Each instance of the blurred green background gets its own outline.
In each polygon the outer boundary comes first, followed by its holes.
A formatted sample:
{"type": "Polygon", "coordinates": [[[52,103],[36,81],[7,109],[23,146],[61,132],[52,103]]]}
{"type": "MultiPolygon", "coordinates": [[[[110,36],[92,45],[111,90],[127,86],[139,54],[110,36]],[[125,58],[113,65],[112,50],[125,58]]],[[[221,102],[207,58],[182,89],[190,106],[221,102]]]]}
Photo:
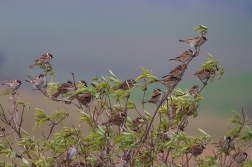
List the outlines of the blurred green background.
{"type": "MultiPolygon", "coordinates": [[[[43,108],[47,114],[52,114],[57,108],[73,110],[68,123],[77,123],[78,113],[71,106],[67,106],[44,99],[41,93],[32,90],[32,86],[24,81],[28,75],[34,76],[40,73],[40,69],[36,67],[31,70],[27,67],[43,53],[48,52],[52,53],[54,57],[51,62],[57,74],[53,81],[63,82],[72,78],[71,72],[75,73],[76,80],[83,79],[90,85],[92,76],[107,76],[109,68],[122,80],[138,76],[141,72],[141,66],[153,70],[153,74],[160,78],[180,63],[168,60],[177,56],[190,46],[177,40],[186,39],[198,35],[193,29],[200,23],[210,28],[206,35],[208,40],[201,48],[200,55],[191,61],[181,83],[177,86],[184,90],[195,84],[201,85],[202,83],[191,75],[199,69],[202,62],[206,60],[208,51],[214,56],[227,71],[221,80],[209,83],[202,93],[204,98],[199,109],[199,117],[191,121],[188,128],[190,133],[197,134],[196,128],[200,127],[218,139],[224,135],[228,128],[227,122],[232,115],[231,110],[239,111],[243,108],[249,112],[251,119],[252,80],[251,69],[252,55],[252,40],[251,36],[252,22],[252,2],[248,0],[240,1],[195,0],[173,1],[160,0],[120,1],[109,0],[105,1],[62,1],[58,0],[52,1],[47,0],[41,1],[23,0],[25,1],[1,1],[0,10],[0,78],[14,79],[16,78],[22,80],[22,85],[19,90],[22,94],[22,98],[30,103],[32,108],[27,115],[27,128],[33,129],[33,110],[34,106],[43,108]]],[[[9,109],[8,97],[0,97],[0,103],[9,109]]],[[[148,91],[150,97],[153,88],[158,87],[165,91],[165,88],[158,83],[154,83],[148,91]]],[[[138,95],[142,96],[139,90],[133,98],[140,102],[138,95]]],[[[148,104],[150,112],[155,107],[148,104]]],[[[0,90],[4,91],[5,87],[1,85],[0,90]]]]}

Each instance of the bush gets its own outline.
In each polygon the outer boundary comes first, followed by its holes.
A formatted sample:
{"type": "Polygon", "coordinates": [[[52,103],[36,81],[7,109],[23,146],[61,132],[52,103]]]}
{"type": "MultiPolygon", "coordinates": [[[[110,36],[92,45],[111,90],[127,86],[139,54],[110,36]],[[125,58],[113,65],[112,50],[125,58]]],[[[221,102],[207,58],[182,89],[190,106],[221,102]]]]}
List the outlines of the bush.
{"type": "Polygon", "coordinates": [[[160,80],[152,74],[152,71],[142,67],[142,74],[133,79],[121,80],[109,70],[110,77],[92,78],[92,86],[88,88],[85,81],[76,82],[72,72],[73,81],[67,81],[61,85],[57,82],[44,82],[44,76],[50,75],[52,81],[55,74],[49,60],[53,56],[48,53],[44,54],[29,67],[38,66],[44,71],[33,80],[30,76],[28,81],[47,98],[56,102],[60,102],[75,106],[80,115],[78,119],[81,124],[85,124],[91,130],[86,137],[81,132],[80,127],[70,126],[64,127],[60,132],[52,133],[54,128],[68,119],[70,113],[59,108],[52,116],[47,115],[41,108],[34,108],[35,112],[34,116],[35,122],[34,128],[37,132],[42,125],[49,123],[50,127],[46,135],[42,132],[44,137],[40,140],[35,140],[33,134],[29,134],[26,130],[25,122],[30,121],[25,119],[24,113],[30,110],[30,106],[21,100],[21,96],[17,91],[19,86],[13,86],[18,80],[8,81],[4,79],[3,84],[7,85],[8,89],[1,93],[1,97],[11,96],[12,105],[7,109],[0,104],[0,118],[4,125],[0,129],[1,134],[0,143],[0,153],[5,154],[8,158],[0,162],[2,166],[35,166],[39,167],[56,166],[93,166],[97,167],[152,166],[164,167],[169,166],[187,166],[191,165],[205,167],[230,166],[235,163],[241,163],[245,166],[252,166],[252,162],[245,151],[252,145],[245,143],[252,138],[252,132],[250,128],[252,122],[247,117],[247,113],[243,110],[241,116],[233,110],[234,116],[230,121],[234,126],[217,142],[213,142],[210,135],[198,128],[200,136],[186,136],[184,131],[189,122],[187,117],[197,117],[199,104],[203,97],[199,94],[206,86],[216,78],[220,79],[224,72],[218,61],[209,53],[207,59],[194,75],[202,82],[202,86],[195,85],[189,90],[175,89],[176,85],[180,82],[188,64],[200,54],[200,46],[206,41],[207,27],[200,25],[193,30],[201,34],[195,38],[179,41],[189,43],[194,50],[187,50],[177,57],[173,59],[182,63],[160,80]],[[146,92],[150,84],[158,82],[165,86],[167,91],[163,92],[158,88],[154,89],[152,97],[147,99],[146,92]],[[141,107],[136,107],[137,101],[132,100],[130,94],[137,89],[142,93],[141,107]],[[207,155],[201,156],[206,145],[216,145],[213,156],[207,155]],[[153,103],[156,107],[152,115],[146,110],[145,103],[153,103]],[[139,116],[135,118],[129,118],[128,110],[134,110],[139,116]],[[235,141],[240,141],[240,144],[235,144],[235,141]],[[187,159],[181,161],[183,157],[187,159]],[[15,139],[10,137],[14,135],[15,139]]]}

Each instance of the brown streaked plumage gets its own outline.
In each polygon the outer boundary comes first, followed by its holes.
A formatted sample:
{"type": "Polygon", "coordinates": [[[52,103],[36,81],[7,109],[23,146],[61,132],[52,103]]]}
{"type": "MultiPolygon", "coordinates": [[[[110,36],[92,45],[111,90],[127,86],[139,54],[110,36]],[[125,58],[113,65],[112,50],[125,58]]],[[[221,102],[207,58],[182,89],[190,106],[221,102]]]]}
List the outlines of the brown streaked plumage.
{"type": "Polygon", "coordinates": [[[49,63],[50,61],[53,57],[51,53],[44,53],[44,54],[39,57],[39,58],[35,60],[33,64],[29,66],[30,69],[34,67],[36,64],[41,65],[43,65],[49,63]]]}
{"type": "Polygon", "coordinates": [[[84,94],[80,93],[82,94],[78,94],[76,97],[77,100],[83,105],[87,106],[92,100],[92,95],[89,93],[82,93],[84,94]]]}
{"type": "Polygon", "coordinates": [[[132,124],[133,122],[134,126],[139,126],[137,125],[142,124],[146,121],[143,120],[145,119],[141,117],[139,117],[135,118],[133,121],[132,119],[132,124]]]}
{"type": "Polygon", "coordinates": [[[188,149],[189,154],[190,152],[194,157],[198,157],[197,156],[202,154],[205,148],[202,144],[197,144],[195,145],[194,145],[188,149]]]}
{"type": "Polygon", "coordinates": [[[127,116],[126,117],[126,113],[122,112],[119,113],[111,116],[107,122],[101,124],[104,126],[109,125],[114,125],[121,126],[124,122],[127,116]]]}
{"type": "Polygon", "coordinates": [[[46,76],[45,74],[39,74],[39,75],[35,77],[30,80],[26,80],[24,81],[29,82],[36,88],[37,87],[41,87],[46,81],[45,75],[46,76]]]}
{"type": "Polygon", "coordinates": [[[164,142],[169,140],[175,136],[178,131],[178,128],[176,127],[172,127],[174,128],[171,128],[168,130],[162,133],[157,134],[160,139],[160,140],[164,142]]]}
{"type": "Polygon", "coordinates": [[[3,81],[2,85],[6,85],[13,91],[17,90],[20,86],[22,83],[21,81],[17,79],[8,81],[4,78],[4,83],[3,81]]]}
{"type": "Polygon", "coordinates": [[[209,70],[203,69],[202,69],[198,71],[191,75],[197,76],[196,77],[203,82],[205,80],[209,78],[209,74],[210,74],[209,70]]]}
{"type": "Polygon", "coordinates": [[[189,49],[185,51],[181,54],[175,58],[171,59],[168,60],[170,61],[171,60],[175,60],[180,62],[184,64],[188,63],[188,62],[193,56],[193,51],[189,49]]]}
{"type": "Polygon", "coordinates": [[[115,167],[126,167],[128,162],[130,161],[131,156],[129,155],[123,155],[120,160],[119,160],[113,163],[117,166],[115,167]]]}
{"type": "Polygon", "coordinates": [[[178,65],[178,66],[174,68],[174,69],[170,71],[170,73],[162,77],[163,78],[167,77],[168,76],[179,77],[183,74],[184,70],[185,67],[182,65],[178,65]]]}
{"type": "Polygon", "coordinates": [[[126,90],[131,89],[134,85],[135,83],[136,85],[136,81],[133,79],[128,79],[124,81],[116,88],[113,90],[123,89],[121,90],[126,90]]]}
{"type": "Polygon", "coordinates": [[[175,85],[175,84],[179,79],[176,77],[171,76],[162,80],[156,80],[159,82],[169,89],[170,88],[175,85]]]}
{"type": "Polygon", "coordinates": [[[219,145],[222,149],[223,148],[227,149],[231,144],[231,138],[229,135],[228,137],[224,136],[224,138],[223,138],[219,141],[219,145]]]}
{"type": "Polygon", "coordinates": [[[200,91],[199,87],[196,85],[194,85],[189,91],[190,95],[194,97],[195,99],[197,97],[200,91]]]}
{"type": "Polygon", "coordinates": [[[153,103],[158,105],[161,101],[162,99],[162,92],[159,88],[155,88],[152,95],[151,99],[146,102],[148,102],[153,103]]]}
{"type": "Polygon", "coordinates": [[[61,94],[64,94],[70,91],[71,91],[71,86],[73,85],[72,81],[68,80],[66,81],[59,86],[57,90],[57,92],[55,92],[52,96],[55,98],[59,98],[57,97],[61,94]]]}
{"type": "Polygon", "coordinates": [[[236,152],[233,156],[236,163],[241,163],[247,159],[248,155],[246,152],[236,152]]]}
{"type": "Polygon", "coordinates": [[[184,40],[179,40],[179,42],[185,42],[189,44],[190,44],[190,45],[193,49],[194,47],[196,51],[197,47],[199,47],[207,41],[206,37],[204,36],[197,36],[184,40]]]}

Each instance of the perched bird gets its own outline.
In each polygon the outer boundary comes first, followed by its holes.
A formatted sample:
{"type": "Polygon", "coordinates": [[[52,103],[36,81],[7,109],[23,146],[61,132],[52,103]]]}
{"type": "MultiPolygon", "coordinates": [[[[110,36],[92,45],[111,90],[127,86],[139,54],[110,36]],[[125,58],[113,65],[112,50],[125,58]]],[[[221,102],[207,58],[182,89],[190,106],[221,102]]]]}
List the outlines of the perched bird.
{"type": "Polygon", "coordinates": [[[159,82],[169,89],[170,88],[175,85],[175,84],[179,79],[176,77],[171,76],[168,78],[163,79],[165,80],[156,80],[159,82]]]}
{"type": "MultiPolygon", "coordinates": [[[[84,92],[78,92],[75,94],[73,94],[66,99],[70,101],[71,101],[75,99],[75,98],[80,101],[81,104],[86,105],[91,102],[91,97],[92,97],[90,93],[84,92]]],[[[86,82],[83,80],[78,81],[76,84],[73,84],[70,86],[68,90],[70,91],[68,92],[73,91],[71,92],[78,90],[79,86],[77,85],[82,85],[86,87],[88,87],[86,82]]],[[[65,102],[68,103],[69,105],[69,102],[65,102]]]]}
{"type": "Polygon", "coordinates": [[[237,163],[241,163],[247,159],[248,154],[245,152],[238,152],[233,155],[234,157],[235,162],[237,163]]]}
{"type": "Polygon", "coordinates": [[[86,106],[87,105],[91,102],[92,98],[92,95],[89,93],[83,93],[85,94],[80,94],[76,95],[76,98],[81,104],[86,106]]]}
{"type": "Polygon", "coordinates": [[[145,118],[139,117],[138,117],[133,120],[132,121],[131,129],[135,132],[140,132],[142,126],[145,122],[145,118]]]}
{"type": "Polygon", "coordinates": [[[71,159],[72,159],[72,158],[77,152],[77,150],[75,146],[73,145],[69,145],[71,146],[67,146],[69,147],[57,157],[57,160],[63,161],[67,161],[71,159]]]}
{"type": "MultiPolygon", "coordinates": [[[[58,91],[51,95],[55,98],[59,98],[57,97],[61,94],[64,94],[70,91],[71,91],[71,86],[74,84],[69,80],[66,81],[59,86],[57,90],[58,91]]],[[[74,89],[73,87],[72,89],[74,89]]]]}
{"type": "Polygon", "coordinates": [[[129,155],[126,155],[122,156],[120,160],[119,160],[114,163],[116,166],[117,167],[126,167],[128,162],[130,161],[131,156],[129,155]]]}
{"type": "Polygon", "coordinates": [[[163,78],[167,77],[168,76],[179,77],[183,74],[184,70],[185,67],[183,65],[179,65],[176,67],[172,70],[171,70],[169,74],[162,77],[163,78]]]}
{"type": "Polygon", "coordinates": [[[35,88],[40,87],[46,82],[45,74],[39,74],[39,75],[35,77],[30,80],[25,80],[26,82],[30,82],[35,88]]]}
{"type": "Polygon", "coordinates": [[[51,53],[46,53],[42,55],[37,59],[35,60],[33,64],[29,66],[30,69],[34,67],[34,66],[38,64],[39,65],[43,65],[49,63],[50,61],[53,57],[51,53]]]}
{"type": "Polygon", "coordinates": [[[88,87],[86,81],[82,80],[81,80],[76,84],[79,85],[77,84],[82,84],[83,86],[88,87]]]}
{"type": "Polygon", "coordinates": [[[201,154],[202,154],[205,148],[202,144],[196,144],[198,145],[194,145],[188,149],[189,154],[190,153],[195,157],[196,157],[201,154]]]}
{"type": "Polygon", "coordinates": [[[207,84],[203,81],[206,80],[209,78],[210,71],[205,69],[202,69],[198,71],[197,72],[193,74],[191,74],[195,76],[205,84],[207,84]]]}
{"type": "MultiPolygon", "coordinates": [[[[179,107],[178,107],[176,103],[172,102],[171,104],[170,102],[169,109],[172,114],[176,114],[176,112],[179,107]]],[[[179,111],[177,114],[184,114],[184,112],[182,113],[182,111],[179,111]]],[[[180,109],[182,110],[182,108],[180,109]]]]}
{"type": "Polygon", "coordinates": [[[116,167],[126,167],[128,162],[128,161],[123,160],[120,162],[115,162],[116,167]]]}
{"type": "Polygon", "coordinates": [[[164,142],[169,140],[175,136],[178,131],[178,128],[176,127],[172,127],[174,128],[171,128],[168,130],[162,133],[156,134],[159,136],[160,140],[164,142]]]}
{"type": "Polygon", "coordinates": [[[184,64],[188,63],[188,62],[193,56],[193,51],[189,49],[185,51],[181,54],[175,58],[171,59],[168,60],[170,61],[171,60],[175,60],[180,62],[184,64]]]}
{"type": "Polygon", "coordinates": [[[119,85],[119,86],[114,89],[114,90],[123,89],[121,90],[126,90],[131,89],[134,85],[135,83],[136,85],[136,81],[133,79],[128,79],[124,81],[119,85]]]}
{"type": "Polygon", "coordinates": [[[104,126],[109,125],[114,125],[121,126],[124,122],[127,117],[126,114],[127,113],[121,112],[117,114],[111,116],[107,122],[101,124],[104,126]]]}
{"type": "Polygon", "coordinates": [[[4,78],[4,83],[3,81],[2,85],[6,85],[13,91],[17,90],[20,86],[22,84],[20,80],[17,79],[8,81],[4,78]]]}
{"type": "Polygon", "coordinates": [[[148,102],[153,103],[158,105],[161,101],[162,99],[162,92],[159,88],[155,88],[152,95],[151,99],[146,102],[148,102]]]}
{"type": "Polygon", "coordinates": [[[196,98],[200,91],[199,87],[196,85],[194,85],[189,91],[190,95],[194,97],[195,98],[196,98]]]}
{"type": "Polygon", "coordinates": [[[176,103],[172,102],[169,104],[169,108],[168,117],[170,121],[174,119],[176,115],[183,115],[187,112],[186,111],[184,108],[180,108],[180,110],[176,103]]]}
{"type": "Polygon", "coordinates": [[[134,126],[139,126],[137,125],[142,124],[146,121],[143,120],[145,119],[141,117],[139,117],[135,118],[133,121],[132,119],[132,124],[133,122],[134,126]]]}
{"type": "Polygon", "coordinates": [[[78,89],[78,85],[82,85],[86,87],[88,87],[86,82],[83,80],[78,81],[77,83],[73,84],[70,86],[70,90],[72,90],[73,91],[78,89]]]}
{"type": "Polygon", "coordinates": [[[229,135],[228,137],[224,136],[224,138],[223,138],[219,141],[219,145],[222,149],[223,148],[227,149],[231,144],[231,138],[229,135]]]}
{"type": "Polygon", "coordinates": [[[197,36],[184,40],[179,40],[179,42],[185,42],[189,44],[191,44],[189,45],[193,48],[195,48],[196,51],[197,49],[197,48],[201,46],[205,41],[207,41],[206,37],[202,35],[203,36],[197,36]]]}

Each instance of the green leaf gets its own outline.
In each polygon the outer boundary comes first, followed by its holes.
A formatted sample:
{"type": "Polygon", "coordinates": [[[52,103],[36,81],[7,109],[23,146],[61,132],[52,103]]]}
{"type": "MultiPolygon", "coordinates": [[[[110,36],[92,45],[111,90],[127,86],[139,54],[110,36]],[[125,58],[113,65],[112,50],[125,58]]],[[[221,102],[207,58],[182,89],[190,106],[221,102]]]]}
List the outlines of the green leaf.
{"type": "Polygon", "coordinates": [[[29,165],[28,159],[27,161],[25,158],[22,158],[22,160],[25,164],[29,165]]]}
{"type": "Polygon", "coordinates": [[[141,79],[144,78],[144,75],[140,74],[142,75],[140,75],[135,79],[136,81],[141,79]]]}
{"type": "Polygon", "coordinates": [[[197,31],[198,32],[202,35],[206,34],[208,30],[209,29],[205,26],[200,24],[196,27],[195,27],[193,31],[197,31]]]}
{"type": "Polygon", "coordinates": [[[16,153],[13,151],[12,153],[11,151],[10,158],[11,160],[16,157],[16,153]]]}
{"type": "Polygon", "coordinates": [[[45,114],[43,110],[38,108],[35,108],[35,115],[34,113],[35,117],[35,125],[33,129],[33,130],[38,126],[40,126],[44,124],[44,122],[48,121],[49,119],[50,121],[50,116],[45,114]]]}
{"type": "Polygon", "coordinates": [[[199,133],[205,136],[208,135],[207,133],[202,130],[203,129],[198,128],[199,133]]]}
{"type": "Polygon", "coordinates": [[[117,78],[110,69],[109,72],[114,78],[117,78]]]}
{"type": "Polygon", "coordinates": [[[152,118],[152,115],[145,110],[144,111],[146,115],[146,119],[149,120],[152,118]]]}
{"type": "Polygon", "coordinates": [[[1,150],[0,153],[4,153],[8,154],[12,151],[9,149],[5,149],[7,150],[1,150]]]}
{"type": "Polygon", "coordinates": [[[17,104],[21,104],[24,105],[24,101],[22,101],[18,100],[17,103],[17,104]]]}
{"type": "Polygon", "coordinates": [[[134,108],[134,104],[133,101],[132,101],[129,99],[128,98],[127,108],[132,109],[134,108]]]}
{"type": "Polygon", "coordinates": [[[29,133],[25,131],[25,130],[21,128],[21,132],[24,136],[29,137],[30,137],[29,133]]]}

